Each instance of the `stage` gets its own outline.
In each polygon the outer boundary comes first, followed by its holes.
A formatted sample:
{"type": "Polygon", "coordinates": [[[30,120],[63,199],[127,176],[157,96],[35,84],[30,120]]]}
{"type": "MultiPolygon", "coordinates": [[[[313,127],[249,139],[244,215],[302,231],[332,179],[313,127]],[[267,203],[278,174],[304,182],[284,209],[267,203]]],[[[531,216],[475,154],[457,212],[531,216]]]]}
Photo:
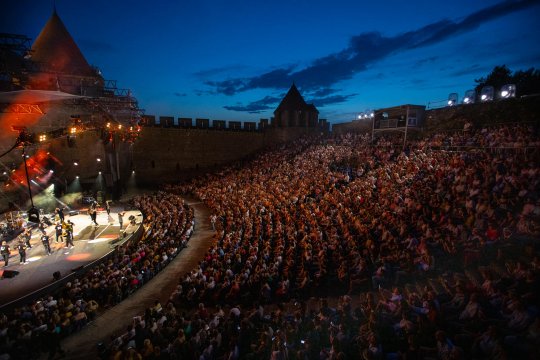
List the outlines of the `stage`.
{"type": "Polygon", "coordinates": [[[128,235],[134,233],[141,224],[143,218],[140,211],[125,211],[123,218],[123,228],[119,229],[118,212],[111,210],[110,215],[103,211],[98,211],[97,218],[98,227],[91,222],[90,216],[85,213],[81,213],[74,215],[66,215],[65,220],[71,220],[74,224],[74,248],[65,248],[65,241],[57,243],[55,233],[54,224],[46,228],[46,232],[50,237],[51,255],[47,255],[45,248],[41,241],[41,232],[36,228],[32,229],[31,247],[26,250],[26,264],[19,264],[20,255],[16,249],[17,239],[10,241],[11,254],[8,267],[3,267],[3,261],[0,262],[0,307],[53,283],[53,272],[60,271],[60,278],[64,278],[75,270],[109,253],[116,245],[121,244],[124,238],[122,232],[128,235]],[[131,226],[129,218],[132,214],[135,218],[135,224],[131,226]]]}

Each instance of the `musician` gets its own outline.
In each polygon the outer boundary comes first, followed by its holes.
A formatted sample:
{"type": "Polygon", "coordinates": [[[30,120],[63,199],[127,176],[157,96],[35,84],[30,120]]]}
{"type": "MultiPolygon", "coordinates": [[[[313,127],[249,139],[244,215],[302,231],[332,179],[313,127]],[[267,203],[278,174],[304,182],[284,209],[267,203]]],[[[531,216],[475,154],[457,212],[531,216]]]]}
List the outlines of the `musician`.
{"type": "Polygon", "coordinates": [[[91,205],[89,211],[89,215],[90,213],[91,221],[96,225],[94,226],[98,226],[98,224],[96,220],[97,218],[97,207],[100,205],[97,203],[98,202],[94,200],[91,205]]]}
{"type": "Polygon", "coordinates": [[[55,214],[58,215],[59,218],[61,223],[64,222],[64,215],[63,210],[65,209],[61,208],[56,208],[55,210],[55,214]]]}
{"type": "Polygon", "coordinates": [[[30,241],[31,239],[31,228],[26,228],[23,234],[22,235],[24,240],[27,247],[28,248],[32,248],[30,241]]]}
{"type": "Polygon", "coordinates": [[[9,262],[10,249],[9,246],[6,241],[2,241],[0,247],[0,254],[3,258],[4,262],[4,267],[7,267],[9,262]]]}
{"type": "Polygon", "coordinates": [[[41,234],[46,235],[46,224],[42,221],[41,221],[38,226],[38,229],[43,233],[41,234]]]}
{"type": "Polygon", "coordinates": [[[47,255],[51,255],[52,254],[50,246],[50,242],[49,241],[50,239],[48,235],[45,234],[41,236],[41,240],[45,248],[47,255]]]}
{"type": "Polygon", "coordinates": [[[125,214],[125,211],[124,213],[123,211],[118,213],[118,217],[120,229],[121,231],[123,227],[123,218],[125,214]]]}
{"type": "Polygon", "coordinates": [[[73,223],[69,220],[63,224],[64,229],[66,242],[65,248],[68,248],[69,246],[72,248],[74,247],[73,238],[73,223]]]}
{"type": "Polygon", "coordinates": [[[16,247],[17,251],[18,250],[20,257],[20,264],[25,264],[26,262],[26,249],[27,247],[23,239],[20,239],[16,247]]]}
{"type": "Polygon", "coordinates": [[[63,221],[61,222],[57,222],[55,226],[56,243],[63,241],[62,236],[63,231],[63,227],[62,225],[63,221]]]}

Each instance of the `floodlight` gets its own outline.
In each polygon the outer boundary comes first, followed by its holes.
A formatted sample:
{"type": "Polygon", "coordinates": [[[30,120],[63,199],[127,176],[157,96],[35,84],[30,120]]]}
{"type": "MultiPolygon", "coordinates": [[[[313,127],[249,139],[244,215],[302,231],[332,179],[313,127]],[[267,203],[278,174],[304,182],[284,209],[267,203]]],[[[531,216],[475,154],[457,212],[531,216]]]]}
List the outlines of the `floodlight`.
{"type": "Polygon", "coordinates": [[[475,102],[476,94],[474,90],[467,90],[465,93],[463,100],[463,103],[466,104],[472,104],[475,102]]]}
{"type": "Polygon", "coordinates": [[[512,98],[516,96],[516,86],[513,84],[506,84],[501,88],[501,92],[500,94],[501,98],[512,98]]]}
{"type": "Polygon", "coordinates": [[[450,93],[448,97],[447,105],[449,106],[453,106],[457,104],[458,100],[458,94],[456,93],[450,93]]]}
{"type": "Polygon", "coordinates": [[[494,90],[493,86],[484,86],[481,91],[481,96],[480,98],[482,102],[492,101],[494,97],[494,90]]]}

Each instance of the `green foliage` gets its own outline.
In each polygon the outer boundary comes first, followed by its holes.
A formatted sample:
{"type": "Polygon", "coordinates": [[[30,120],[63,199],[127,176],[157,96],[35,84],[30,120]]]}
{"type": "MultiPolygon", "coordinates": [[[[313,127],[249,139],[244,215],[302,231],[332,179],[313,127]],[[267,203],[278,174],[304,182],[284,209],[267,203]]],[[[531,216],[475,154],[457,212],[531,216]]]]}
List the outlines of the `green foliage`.
{"type": "Polygon", "coordinates": [[[517,96],[528,95],[540,93],[540,71],[533,68],[523,71],[524,70],[519,70],[513,73],[506,65],[497,66],[485,77],[479,79],[475,79],[476,85],[475,90],[478,95],[484,86],[493,86],[497,92],[503,85],[510,84],[515,84],[517,89],[517,96]]]}

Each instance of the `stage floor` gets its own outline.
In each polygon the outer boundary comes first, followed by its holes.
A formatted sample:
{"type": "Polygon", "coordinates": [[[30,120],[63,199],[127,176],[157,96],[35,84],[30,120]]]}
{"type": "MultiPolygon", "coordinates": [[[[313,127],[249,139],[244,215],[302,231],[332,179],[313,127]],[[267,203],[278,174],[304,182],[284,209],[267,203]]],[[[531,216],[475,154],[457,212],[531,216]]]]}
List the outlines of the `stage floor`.
{"type": "MultiPolygon", "coordinates": [[[[3,261],[0,261],[0,278],[5,270],[19,272],[13,277],[0,279],[0,306],[11,302],[52,283],[54,272],[59,271],[62,278],[70,274],[73,270],[85,265],[101,257],[112,250],[116,243],[121,231],[118,220],[118,213],[111,211],[110,216],[105,211],[97,213],[97,222],[100,226],[94,226],[89,215],[83,214],[70,216],[66,214],[65,219],[74,222],[74,248],[65,248],[65,241],[57,243],[55,233],[54,226],[47,227],[46,231],[49,236],[52,254],[48,256],[41,241],[41,233],[37,228],[33,229],[31,241],[32,248],[26,250],[27,264],[19,264],[20,255],[15,248],[17,242],[16,238],[10,242],[11,254],[8,267],[3,267],[3,261]]],[[[123,220],[123,231],[129,234],[135,232],[142,221],[141,211],[126,211],[123,220]],[[130,225],[128,219],[130,215],[134,215],[136,219],[136,225],[130,225]]]]}

